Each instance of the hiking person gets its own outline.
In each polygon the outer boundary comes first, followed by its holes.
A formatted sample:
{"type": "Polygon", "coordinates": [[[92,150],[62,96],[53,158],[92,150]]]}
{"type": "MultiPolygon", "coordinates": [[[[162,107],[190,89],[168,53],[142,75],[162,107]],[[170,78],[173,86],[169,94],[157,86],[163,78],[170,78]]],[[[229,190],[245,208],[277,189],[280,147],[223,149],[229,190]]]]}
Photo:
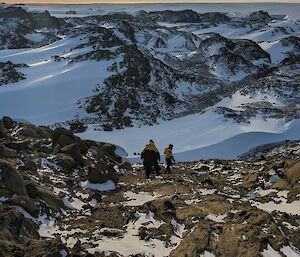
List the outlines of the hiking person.
{"type": "Polygon", "coordinates": [[[154,167],[155,170],[157,175],[159,175],[160,167],[158,162],[160,161],[160,154],[156,146],[155,145],[153,140],[150,140],[148,144],[147,143],[141,153],[141,157],[143,160],[144,168],[146,172],[146,178],[150,178],[150,174],[153,167],[154,167]]]}
{"type": "Polygon", "coordinates": [[[167,165],[165,172],[167,173],[171,173],[171,168],[172,162],[175,162],[175,158],[174,160],[172,149],[173,151],[173,146],[171,143],[164,151],[166,163],[167,165]]]}

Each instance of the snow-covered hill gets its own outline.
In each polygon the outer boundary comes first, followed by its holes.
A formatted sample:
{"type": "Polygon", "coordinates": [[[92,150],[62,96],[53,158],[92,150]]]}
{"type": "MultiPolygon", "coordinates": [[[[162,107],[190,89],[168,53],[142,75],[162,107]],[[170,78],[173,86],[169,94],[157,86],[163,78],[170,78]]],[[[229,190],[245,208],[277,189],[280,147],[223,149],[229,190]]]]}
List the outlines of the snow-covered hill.
{"type": "Polygon", "coordinates": [[[290,133],[298,124],[299,113],[300,21],[287,17],[284,9],[277,16],[263,11],[235,13],[213,12],[198,12],[190,10],[169,10],[163,8],[156,10],[127,9],[122,12],[95,12],[79,14],[87,6],[67,6],[75,10],[66,10],[66,6],[49,6],[49,10],[38,13],[26,11],[41,8],[36,6],[9,7],[2,5],[0,9],[0,113],[41,125],[66,126],[79,133],[87,129],[81,136],[119,144],[131,155],[140,151],[144,143],[152,137],[161,149],[170,143],[174,143],[179,160],[188,160],[212,157],[233,158],[259,144],[285,139],[299,139],[298,133],[290,133]],[[222,145],[232,149],[225,155],[214,149],[223,149],[222,145]],[[271,136],[275,133],[282,136],[271,136]]]}

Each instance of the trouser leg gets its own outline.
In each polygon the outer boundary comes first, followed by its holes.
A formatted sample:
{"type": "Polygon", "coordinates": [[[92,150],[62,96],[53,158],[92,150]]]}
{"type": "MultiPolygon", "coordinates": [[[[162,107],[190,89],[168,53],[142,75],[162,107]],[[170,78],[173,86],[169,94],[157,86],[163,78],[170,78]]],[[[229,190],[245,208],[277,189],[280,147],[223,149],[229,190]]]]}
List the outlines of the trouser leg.
{"type": "Polygon", "coordinates": [[[167,163],[166,171],[167,173],[171,173],[171,167],[172,161],[170,159],[166,159],[166,165],[167,163]]]}
{"type": "Polygon", "coordinates": [[[149,165],[145,165],[146,177],[146,178],[150,178],[151,168],[151,166],[149,165]]]}
{"type": "Polygon", "coordinates": [[[156,175],[159,175],[160,173],[160,167],[158,163],[155,163],[154,166],[156,173],[156,175]]]}

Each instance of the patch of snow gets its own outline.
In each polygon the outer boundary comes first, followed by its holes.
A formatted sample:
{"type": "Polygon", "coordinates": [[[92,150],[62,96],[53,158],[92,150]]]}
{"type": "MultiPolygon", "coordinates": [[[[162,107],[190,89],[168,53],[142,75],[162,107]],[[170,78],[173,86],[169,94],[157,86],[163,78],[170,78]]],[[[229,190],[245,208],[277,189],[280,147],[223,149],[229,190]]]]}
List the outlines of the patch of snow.
{"type": "Polygon", "coordinates": [[[285,246],[281,248],[280,251],[286,255],[288,257],[299,257],[300,255],[300,254],[299,250],[297,250],[295,249],[290,246],[285,246]]]}
{"type": "Polygon", "coordinates": [[[206,218],[211,220],[217,223],[224,223],[224,218],[226,218],[227,214],[220,215],[208,214],[206,217],[206,218]]]}
{"type": "Polygon", "coordinates": [[[265,257],[281,257],[281,255],[276,251],[268,244],[268,245],[267,249],[264,249],[263,253],[262,251],[262,256],[265,257]]]}
{"type": "Polygon", "coordinates": [[[8,200],[10,198],[4,197],[6,196],[1,196],[0,198],[0,202],[4,202],[8,200]]]}
{"type": "Polygon", "coordinates": [[[127,226],[126,232],[122,238],[107,238],[103,237],[101,240],[92,242],[97,246],[93,248],[88,249],[88,253],[102,252],[113,251],[119,254],[126,256],[137,254],[139,253],[148,256],[153,256],[160,257],[169,256],[170,253],[178,244],[167,247],[165,242],[155,239],[149,239],[148,241],[140,240],[138,234],[139,228],[143,226],[147,228],[158,228],[164,223],[154,219],[152,215],[141,213],[136,214],[137,219],[135,222],[131,221],[127,226]]]}
{"type": "Polygon", "coordinates": [[[209,195],[213,194],[218,190],[214,189],[206,189],[200,188],[199,190],[201,195],[206,196],[204,195],[209,195]]]}
{"type": "Polygon", "coordinates": [[[72,209],[81,210],[84,204],[85,206],[85,203],[80,200],[81,199],[66,196],[62,199],[65,206],[72,209]]]}
{"type": "Polygon", "coordinates": [[[25,38],[31,41],[38,42],[40,42],[44,40],[45,38],[45,36],[43,34],[39,33],[29,33],[25,35],[25,38]]]}
{"type": "Polygon", "coordinates": [[[124,197],[128,200],[123,204],[126,206],[141,206],[147,202],[155,200],[159,195],[155,193],[144,192],[140,192],[136,193],[131,191],[128,191],[124,193],[124,197]]]}
{"type": "Polygon", "coordinates": [[[213,253],[206,251],[205,250],[204,254],[201,254],[200,257],[215,257],[215,255],[213,253]]]}
{"type": "Polygon", "coordinates": [[[117,189],[115,183],[111,180],[106,181],[108,182],[95,184],[89,182],[89,181],[82,182],[81,185],[83,188],[90,189],[102,192],[103,191],[109,191],[117,189]]]}
{"type": "Polygon", "coordinates": [[[270,213],[273,211],[285,212],[286,213],[293,215],[300,215],[300,201],[294,201],[290,203],[287,203],[282,197],[281,200],[284,200],[280,203],[276,203],[273,201],[271,201],[266,203],[254,202],[253,200],[252,205],[255,206],[260,209],[270,213]]]}
{"type": "Polygon", "coordinates": [[[61,249],[63,250],[59,250],[61,251],[59,252],[61,256],[62,257],[67,257],[68,256],[68,252],[64,249],[61,249]]]}

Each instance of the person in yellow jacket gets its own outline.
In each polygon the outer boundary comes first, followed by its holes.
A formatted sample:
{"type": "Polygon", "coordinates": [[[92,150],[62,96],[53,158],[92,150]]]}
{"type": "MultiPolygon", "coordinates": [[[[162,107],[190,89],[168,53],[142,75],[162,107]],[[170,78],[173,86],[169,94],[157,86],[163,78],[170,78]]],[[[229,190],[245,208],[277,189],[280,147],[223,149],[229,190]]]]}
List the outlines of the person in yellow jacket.
{"type": "Polygon", "coordinates": [[[159,151],[155,145],[153,140],[150,140],[148,144],[147,143],[141,153],[141,157],[143,160],[144,168],[146,172],[146,178],[150,178],[150,174],[153,166],[155,170],[157,175],[159,175],[160,167],[158,162],[160,161],[160,155],[159,151]]]}
{"type": "Polygon", "coordinates": [[[165,158],[167,166],[165,171],[167,172],[165,173],[171,173],[171,168],[172,162],[175,162],[175,158],[174,160],[172,149],[173,151],[173,145],[171,144],[164,150],[165,158]]]}

